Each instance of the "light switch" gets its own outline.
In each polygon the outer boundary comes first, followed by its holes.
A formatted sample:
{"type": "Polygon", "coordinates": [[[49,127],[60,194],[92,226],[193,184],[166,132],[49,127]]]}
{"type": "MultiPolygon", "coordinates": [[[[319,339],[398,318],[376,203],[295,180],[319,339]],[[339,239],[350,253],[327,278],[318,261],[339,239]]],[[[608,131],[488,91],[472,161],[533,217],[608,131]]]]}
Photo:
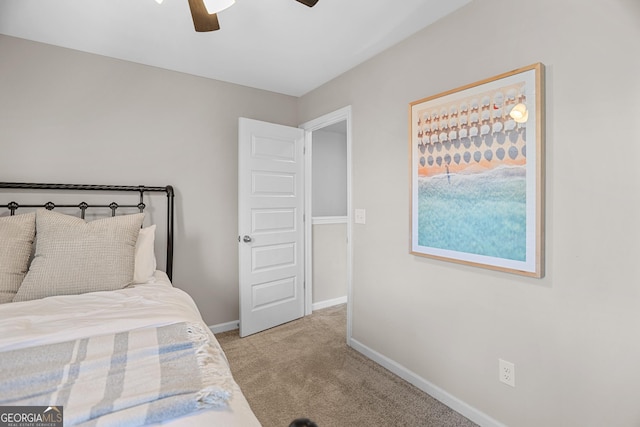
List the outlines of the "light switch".
{"type": "Polygon", "coordinates": [[[366,214],[365,209],[355,209],[355,217],[354,219],[356,224],[365,224],[366,222],[366,214]]]}

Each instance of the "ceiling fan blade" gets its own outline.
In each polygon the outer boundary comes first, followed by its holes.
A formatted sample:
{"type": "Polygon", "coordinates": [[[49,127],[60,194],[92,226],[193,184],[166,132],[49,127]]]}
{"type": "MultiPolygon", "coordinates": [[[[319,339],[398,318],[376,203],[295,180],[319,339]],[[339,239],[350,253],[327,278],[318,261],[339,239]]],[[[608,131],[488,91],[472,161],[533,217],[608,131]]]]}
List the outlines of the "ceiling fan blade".
{"type": "Polygon", "coordinates": [[[313,7],[318,1],[319,0],[296,0],[299,2],[309,7],[313,7]]]}
{"type": "Polygon", "coordinates": [[[195,29],[198,32],[205,32],[220,30],[218,19],[216,14],[209,14],[204,4],[204,0],[188,0],[195,29]]]}

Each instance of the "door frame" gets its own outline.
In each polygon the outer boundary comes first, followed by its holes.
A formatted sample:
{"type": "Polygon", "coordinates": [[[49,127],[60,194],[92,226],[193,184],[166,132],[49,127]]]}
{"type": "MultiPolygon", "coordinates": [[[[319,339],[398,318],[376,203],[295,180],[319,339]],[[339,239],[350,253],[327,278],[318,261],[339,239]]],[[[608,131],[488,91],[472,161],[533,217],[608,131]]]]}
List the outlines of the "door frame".
{"type": "Polygon", "coordinates": [[[305,229],[305,258],[304,262],[305,272],[305,315],[311,315],[313,302],[312,296],[313,282],[312,278],[313,274],[312,263],[313,259],[312,242],[312,145],[312,132],[342,121],[346,121],[347,128],[346,137],[347,177],[347,325],[346,338],[349,345],[351,341],[352,321],[351,311],[352,307],[352,283],[353,267],[352,262],[353,258],[352,247],[352,144],[351,107],[350,105],[299,125],[305,132],[304,142],[305,156],[304,174],[305,184],[305,210],[306,214],[304,223],[305,229]]]}

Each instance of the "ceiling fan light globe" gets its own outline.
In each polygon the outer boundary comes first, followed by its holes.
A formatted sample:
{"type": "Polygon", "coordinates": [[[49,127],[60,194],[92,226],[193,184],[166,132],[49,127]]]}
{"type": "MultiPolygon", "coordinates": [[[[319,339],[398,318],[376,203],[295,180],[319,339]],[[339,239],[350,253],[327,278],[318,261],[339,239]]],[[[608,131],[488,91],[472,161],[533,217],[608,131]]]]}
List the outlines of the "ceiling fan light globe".
{"type": "Polygon", "coordinates": [[[221,11],[231,6],[235,3],[235,0],[203,0],[208,13],[211,14],[219,13],[221,11]]]}

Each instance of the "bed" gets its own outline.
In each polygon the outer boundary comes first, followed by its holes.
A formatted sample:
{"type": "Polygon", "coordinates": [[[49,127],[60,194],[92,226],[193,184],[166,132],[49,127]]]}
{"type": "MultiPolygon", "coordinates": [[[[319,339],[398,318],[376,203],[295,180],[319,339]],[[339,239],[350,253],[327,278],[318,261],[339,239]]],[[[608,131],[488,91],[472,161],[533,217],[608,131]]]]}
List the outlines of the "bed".
{"type": "Polygon", "coordinates": [[[230,426],[247,427],[260,425],[232,375],[222,349],[203,320],[193,300],[188,294],[172,285],[174,192],[172,187],[0,183],[0,379],[0,414],[16,407],[37,411],[48,420],[64,420],[64,425],[109,426],[163,425],[170,426],[230,426]],[[126,195],[125,203],[96,201],[104,196],[126,195]],[[159,208],[159,196],[166,195],[166,209],[159,208]],[[70,195],[79,193],[81,201],[70,202],[70,195]],[[46,197],[44,201],[34,202],[37,197],[46,197]],[[53,197],[61,198],[61,202],[51,202],[53,197]]]}

